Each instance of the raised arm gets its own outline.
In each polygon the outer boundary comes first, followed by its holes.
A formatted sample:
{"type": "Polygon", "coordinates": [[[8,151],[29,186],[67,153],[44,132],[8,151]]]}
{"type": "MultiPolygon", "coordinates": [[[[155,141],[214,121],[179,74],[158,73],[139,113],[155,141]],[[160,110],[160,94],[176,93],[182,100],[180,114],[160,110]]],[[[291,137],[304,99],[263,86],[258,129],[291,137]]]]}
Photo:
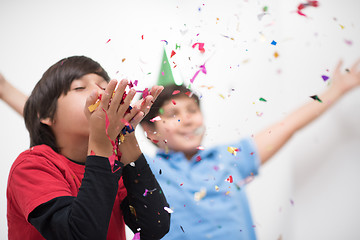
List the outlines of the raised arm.
{"type": "Polygon", "coordinates": [[[28,97],[23,93],[12,85],[6,80],[2,74],[0,74],[0,99],[1,99],[5,102],[12,108],[21,115],[23,115],[23,109],[26,101],[28,97]]]}
{"type": "Polygon", "coordinates": [[[254,138],[257,146],[262,164],[268,161],[296,132],[314,120],[322,114],[334,104],[338,100],[350,90],[360,85],[360,72],[359,68],[360,62],[360,58],[351,68],[344,72],[341,71],[342,61],[339,62],[332,77],[331,87],[318,97],[323,102],[316,101],[312,101],[302,106],[291,113],[282,120],[276,123],[256,134],[254,138]]]}

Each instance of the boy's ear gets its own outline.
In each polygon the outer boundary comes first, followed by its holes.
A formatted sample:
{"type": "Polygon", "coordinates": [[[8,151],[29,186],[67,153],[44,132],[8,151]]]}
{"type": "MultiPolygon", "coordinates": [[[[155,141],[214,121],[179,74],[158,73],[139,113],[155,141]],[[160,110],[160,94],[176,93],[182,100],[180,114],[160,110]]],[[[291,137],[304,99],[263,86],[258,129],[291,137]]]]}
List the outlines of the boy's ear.
{"type": "Polygon", "coordinates": [[[43,124],[50,126],[52,126],[54,122],[53,121],[52,119],[48,117],[49,118],[44,118],[40,119],[40,122],[43,124]]]}

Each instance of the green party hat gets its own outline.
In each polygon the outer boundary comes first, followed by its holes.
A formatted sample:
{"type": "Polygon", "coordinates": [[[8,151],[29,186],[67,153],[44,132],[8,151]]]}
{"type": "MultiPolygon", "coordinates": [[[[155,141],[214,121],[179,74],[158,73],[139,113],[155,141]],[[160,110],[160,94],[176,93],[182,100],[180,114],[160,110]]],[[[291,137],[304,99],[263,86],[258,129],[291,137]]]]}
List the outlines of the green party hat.
{"type": "Polygon", "coordinates": [[[164,47],[162,62],[161,61],[160,73],[158,78],[157,85],[165,86],[167,85],[176,84],[174,79],[170,64],[168,60],[168,59],[165,48],[164,47]]]}

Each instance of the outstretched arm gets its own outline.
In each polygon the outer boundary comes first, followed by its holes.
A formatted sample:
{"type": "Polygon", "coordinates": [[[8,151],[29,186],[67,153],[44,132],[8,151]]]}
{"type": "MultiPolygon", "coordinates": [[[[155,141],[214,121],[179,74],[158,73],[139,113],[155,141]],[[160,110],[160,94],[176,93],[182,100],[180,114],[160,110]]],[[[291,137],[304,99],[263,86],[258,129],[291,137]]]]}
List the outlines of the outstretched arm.
{"type": "Polygon", "coordinates": [[[316,101],[312,101],[302,106],[291,113],[282,120],[274,124],[255,135],[254,139],[257,146],[262,164],[268,161],[295,133],[324,113],[328,109],[338,100],[350,90],[360,85],[360,72],[359,68],[360,62],[360,58],[349,70],[344,73],[341,71],[342,61],[339,62],[332,77],[332,83],[329,89],[319,96],[319,99],[323,102],[316,101]]]}
{"type": "Polygon", "coordinates": [[[4,78],[2,74],[0,74],[0,98],[4,101],[12,108],[21,115],[23,115],[23,109],[26,101],[28,97],[23,93],[12,85],[4,78]]]}

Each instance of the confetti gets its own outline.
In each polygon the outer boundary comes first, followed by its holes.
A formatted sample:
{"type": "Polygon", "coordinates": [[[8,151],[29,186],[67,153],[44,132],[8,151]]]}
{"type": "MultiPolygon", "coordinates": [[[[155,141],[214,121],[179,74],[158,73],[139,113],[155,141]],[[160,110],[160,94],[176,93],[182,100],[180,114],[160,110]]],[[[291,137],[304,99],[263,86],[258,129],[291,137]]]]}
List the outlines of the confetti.
{"type": "Polygon", "coordinates": [[[176,51],[179,47],[180,50],[181,46],[177,44],[176,43],[176,49],[175,47],[176,51]]]}
{"type": "Polygon", "coordinates": [[[95,111],[95,110],[100,104],[100,100],[98,99],[95,103],[89,106],[88,108],[91,113],[94,111],[95,111]]]}
{"type": "Polygon", "coordinates": [[[182,226],[180,225],[181,230],[184,232],[184,230],[182,226]]]}
{"type": "Polygon", "coordinates": [[[259,118],[260,117],[263,115],[263,112],[256,112],[256,114],[259,118]]]}
{"type": "Polygon", "coordinates": [[[275,58],[278,58],[279,56],[278,52],[275,52],[274,55],[275,58]]]}
{"type": "Polygon", "coordinates": [[[112,39],[108,39],[106,43],[109,43],[111,40],[112,39]]]}
{"type": "Polygon", "coordinates": [[[215,186],[215,190],[218,191],[219,191],[219,188],[216,184],[215,186]]]}
{"type": "Polygon", "coordinates": [[[308,17],[301,11],[304,9],[310,6],[313,7],[317,7],[319,6],[318,1],[314,1],[308,0],[307,3],[300,3],[297,8],[297,11],[296,12],[300,15],[306,17],[308,17]]]}
{"type": "Polygon", "coordinates": [[[316,95],[312,95],[314,96],[310,96],[311,98],[315,100],[320,102],[321,104],[322,102],[322,100],[316,95]]]}
{"type": "Polygon", "coordinates": [[[321,76],[324,81],[326,81],[330,78],[328,76],[324,75],[321,76]]]}
{"type": "Polygon", "coordinates": [[[200,72],[203,72],[205,75],[207,72],[205,67],[205,63],[202,65],[201,65],[199,70],[194,74],[193,78],[190,79],[190,82],[193,83],[195,79],[200,72]]]}
{"type": "Polygon", "coordinates": [[[178,90],[174,90],[176,91],[173,91],[172,95],[175,95],[181,92],[178,90]]]}
{"type": "Polygon", "coordinates": [[[259,101],[267,102],[267,100],[263,98],[259,98],[259,101]]]}
{"type": "Polygon", "coordinates": [[[204,53],[205,51],[204,47],[204,43],[196,43],[192,45],[192,48],[195,48],[198,44],[198,48],[201,53],[204,53]]]}
{"type": "Polygon", "coordinates": [[[228,182],[230,183],[233,183],[233,177],[231,175],[226,179],[224,180],[228,182]]]}
{"type": "Polygon", "coordinates": [[[176,53],[174,50],[172,50],[170,58],[172,58],[176,53]]]}
{"type": "Polygon", "coordinates": [[[177,105],[176,104],[175,100],[172,99],[172,100],[173,105],[177,105]]]}
{"type": "Polygon", "coordinates": [[[145,191],[143,195],[144,196],[145,196],[149,193],[151,193],[157,190],[155,187],[153,190],[151,190],[145,189],[145,191]]]}
{"type": "Polygon", "coordinates": [[[151,122],[160,121],[161,119],[161,117],[159,116],[157,116],[153,118],[149,121],[151,122]]]}
{"type": "Polygon", "coordinates": [[[170,208],[165,206],[164,209],[166,211],[171,214],[172,212],[173,214],[173,210],[170,208]]]}
{"type": "Polygon", "coordinates": [[[350,40],[344,39],[345,43],[348,45],[352,45],[354,43],[350,40]]]}
{"type": "Polygon", "coordinates": [[[159,173],[160,176],[162,174],[162,170],[160,168],[159,173]]]}
{"type": "Polygon", "coordinates": [[[166,43],[167,46],[168,44],[169,43],[165,40],[160,40],[166,43]]]}
{"type": "Polygon", "coordinates": [[[140,240],[140,234],[138,231],[136,234],[135,232],[133,239],[131,240],[140,240]]]}
{"type": "Polygon", "coordinates": [[[202,146],[198,146],[196,149],[201,150],[203,150],[206,149],[202,146]]]}
{"type": "Polygon", "coordinates": [[[239,152],[239,149],[235,147],[230,147],[230,145],[227,149],[227,151],[231,153],[232,155],[236,156],[237,152],[239,152]]]}
{"type": "Polygon", "coordinates": [[[201,156],[199,154],[196,158],[197,163],[198,162],[202,160],[201,156]]]}
{"type": "Polygon", "coordinates": [[[144,35],[141,36],[142,40],[144,39],[144,35]]]}
{"type": "Polygon", "coordinates": [[[276,46],[277,44],[277,42],[273,40],[271,43],[272,45],[276,46]]]}

